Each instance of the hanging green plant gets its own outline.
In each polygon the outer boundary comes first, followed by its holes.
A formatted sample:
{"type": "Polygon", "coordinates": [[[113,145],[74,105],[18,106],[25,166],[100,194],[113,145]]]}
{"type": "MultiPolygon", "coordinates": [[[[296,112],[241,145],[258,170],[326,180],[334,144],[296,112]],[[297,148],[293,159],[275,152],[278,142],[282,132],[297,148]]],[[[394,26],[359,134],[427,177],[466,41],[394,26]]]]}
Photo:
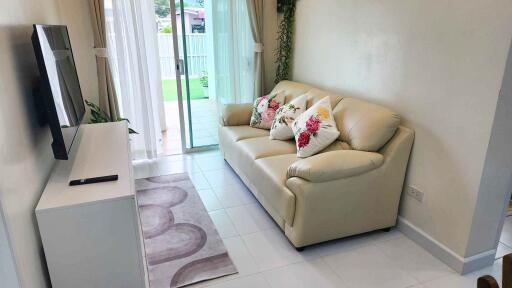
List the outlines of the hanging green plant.
{"type": "Polygon", "coordinates": [[[296,0],[284,0],[283,7],[283,13],[282,18],[279,24],[278,46],[275,52],[276,61],[277,67],[276,71],[275,84],[276,84],[283,80],[289,80],[290,66],[293,50],[293,39],[294,19],[296,4],[296,0]]]}
{"type": "MultiPolygon", "coordinates": [[[[131,122],[126,118],[117,118],[116,121],[112,121],[111,117],[104,112],[99,106],[87,100],[85,100],[86,105],[88,106],[91,112],[90,124],[91,123],[102,123],[115,122],[126,121],[129,123],[131,122]]],[[[129,133],[130,134],[137,134],[139,133],[134,130],[128,127],[129,133]]]]}

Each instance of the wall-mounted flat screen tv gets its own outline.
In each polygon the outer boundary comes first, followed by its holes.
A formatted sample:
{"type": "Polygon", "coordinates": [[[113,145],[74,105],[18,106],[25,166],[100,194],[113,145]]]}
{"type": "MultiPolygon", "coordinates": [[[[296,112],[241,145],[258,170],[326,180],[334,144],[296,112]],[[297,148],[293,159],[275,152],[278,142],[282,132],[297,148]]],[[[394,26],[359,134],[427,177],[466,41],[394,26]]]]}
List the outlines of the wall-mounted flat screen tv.
{"type": "Polygon", "coordinates": [[[67,27],[58,25],[34,25],[34,30],[32,35],[32,39],[41,79],[37,97],[42,97],[41,106],[51,130],[53,140],[52,147],[55,159],[67,160],[72,145],[76,137],[81,122],[85,113],[85,108],[68,33],[67,27]]]}

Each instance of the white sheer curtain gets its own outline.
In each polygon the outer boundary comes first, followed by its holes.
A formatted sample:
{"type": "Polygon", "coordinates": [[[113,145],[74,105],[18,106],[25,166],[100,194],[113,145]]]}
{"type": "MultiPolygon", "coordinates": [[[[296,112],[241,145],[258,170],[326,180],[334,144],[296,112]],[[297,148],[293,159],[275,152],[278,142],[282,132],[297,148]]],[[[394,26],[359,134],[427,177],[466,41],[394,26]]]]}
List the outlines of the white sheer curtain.
{"type": "Polygon", "coordinates": [[[261,95],[264,90],[264,86],[263,82],[264,76],[264,59],[263,54],[264,50],[263,41],[263,10],[264,0],[246,0],[246,2],[250,24],[252,34],[254,43],[254,96],[257,97],[261,96],[261,95]]]}
{"type": "Polygon", "coordinates": [[[246,0],[209,0],[213,2],[213,31],[216,86],[216,93],[219,104],[236,103],[247,103],[254,101],[254,42],[251,29],[246,0]]]}
{"type": "Polygon", "coordinates": [[[162,98],[162,92],[156,29],[156,23],[154,13],[154,5],[152,0],[105,0],[105,13],[107,28],[108,51],[114,80],[118,94],[121,116],[130,120],[132,128],[140,134],[132,134],[131,141],[133,159],[150,159],[156,157],[160,153],[162,136],[160,127],[159,102],[162,98]]]}

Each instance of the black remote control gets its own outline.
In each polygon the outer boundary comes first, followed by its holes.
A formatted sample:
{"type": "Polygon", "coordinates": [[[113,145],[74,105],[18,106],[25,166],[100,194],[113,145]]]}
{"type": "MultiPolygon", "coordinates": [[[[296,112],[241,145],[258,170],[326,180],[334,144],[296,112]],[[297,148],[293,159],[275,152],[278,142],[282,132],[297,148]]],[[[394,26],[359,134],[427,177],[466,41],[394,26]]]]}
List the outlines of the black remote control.
{"type": "Polygon", "coordinates": [[[70,181],[69,184],[71,186],[83,185],[104,182],[117,181],[118,179],[118,175],[107,175],[109,176],[104,176],[88,178],[73,180],[70,181]]]}

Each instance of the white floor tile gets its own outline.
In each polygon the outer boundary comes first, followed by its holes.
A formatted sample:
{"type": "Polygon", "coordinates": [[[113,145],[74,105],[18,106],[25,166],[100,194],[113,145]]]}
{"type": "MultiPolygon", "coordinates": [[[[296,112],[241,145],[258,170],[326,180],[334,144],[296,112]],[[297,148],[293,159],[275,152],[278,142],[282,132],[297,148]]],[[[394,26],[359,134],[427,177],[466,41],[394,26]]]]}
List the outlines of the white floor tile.
{"type": "Polygon", "coordinates": [[[262,271],[268,270],[303,261],[304,257],[300,255],[286,239],[281,230],[275,229],[271,229],[242,236],[245,243],[254,258],[260,269],[262,271]]]}
{"type": "Polygon", "coordinates": [[[248,189],[243,183],[238,183],[233,185],[217,186],[212,186],[214,192],[225,209],[226,208],[233,207],[250,204],[252,203],[256,203],[257,201],[252,194],[248,189]]]}
{"type": "Polygon", "coordinates": [[[502,243],[510,247],[512,247],[512,216],[510,216],[505,218],[504,224],[501,235],[500,240],[502,243]]]}
{"type": "Polygon", "coordinates": [[[251,204],[242,206],[227,208],[226,211],[228,214],[236,229],[240,235],[244,235],[268,229],[277,228],[277,227],[271,217],[265,212],[263,207],[255,203],[251,204]]]}
{"type": "Polygon", "coordinates": [[[234,237],[222,239],[225,245],[230,257],[234,263],[238,271],[238,273],[210,280],[197,284],[192,287],[196,288],[203,287],[207,287],[229,281],[239,278],[259,273],[259,270],[253,258],[250,254],[242,239],[238,236],[234,237]]]}
{"type": "Polygon", "coordinates": [[[207,287],[218,288],[271,288],[264,278],[261,274],[255,274],[257,275],[253,275],[245,277],[239,278],[229,281],[210,286],[207,287]]]}
{"type": "MultiPolygon", "coordinates": [[[[220,234],[231,257],[240,273],[190,286],[196,288],[203,287],[232,288],[236,287],[263,288],[312,287],[316,288],[331,287],[346,287],[359,288],[372,287],[387,288],[449,288],[476,287],[476,281],[479,276],[490,274],[500,280],[502,260],[498,259],[492,267],[463,276],[457,274],[395,229],[390,232],[375,232],[328,242],[308,247],[302,252],[297,252],[271,218],[257,202],[253,195],[224,161],[219,150],[172,156],[150,161],[135,162],[134,171],[136,179],[176,173],[188,173],[220,234]]],[[[497,258],[512,252],[512,246],[508,247],[506,243],[512,244],[512,216],[506,219],[498,250],[497,258]]]]}
{"type": "Polygon", "coordinates": [[[157,161],[152,165],[152,169],[156,172],[154,173],[160,175],[165,175],[179,173],[196,173],[201,171],[198,165],[191,159],[183,159],[185,160],[167,161],[157,161]]]}
{"type": "Polygon", "coordinates": [[[231,221],[225,210],[215,210],[217,211],[209,212],[209,214],[218,231],[221,238],[226,238],[231,237],[238,236],[236,230],[231,222],[231,221]]]}
{"type": "Polygon", "coordinates": [[[381,231],[376,231],[365,234],[370,239],[376,242],[383,241],[385,241],[394,239],[405,236],[398,229],[394,228],[393,229],[387,232],[381,231]]]}
{"type": "Polygon", "coordinates": [[[211,187],[206,179],[203,175],[202,173],[192,173],[188,175],[190,176],[190,178],[193,183],[196,190],[212,189],[211,188],[211,187]]]}
{"type": "Polygon", "coordinates": [[[192,173],[201,172],[199,166],[194,162],[192,158],[188,157],[172,157],[164,157],[150,160],[146,160],[138,161],[134,164],[134,173],[136,179],[165,175],[180,173],[192,173]]]}
{"type": "Polygon", "coordinates": [[[309,260],[317,259],[326,256],[334,255],[340,253],[349,251],[358,248],[370,245],[374,243],[371,237],[365,234],[361,235],[358,235],[341,239],[339,239],[315,245],[309,246],[304,250],[300,253],[303,257],[309,260]]]}
{"type": "Polygon", "coordinates": [[[341,288],[348,287],[332,270],[323,260],[320,259],[309,262],[303,262],[268,271],[263,273],[264,276],[272,288],[341,288]]]}
{"type": "Polygon", "coordinates": [[[160,159],[164,160],[162,161],[174,162],[188,160],[192,159],[192,157],[188,154],[178,154],[176,155],[172,155],[161,157],[160,159]]]}
{"type": "Polygon", "coordinates": [[[348,283],[350,287],[367,288],[403,288],[412,286],[418,284],[416,280],[404,272],[388,258],[380,252],[378,248],[372,245],[367,246],[323,258],[329,265],[342,279],[348,283]]]}
{"type": "Polygon", "coordinates": [[[425,283],[421,284],[426,288],[469,288],[476,287],[477,279],[477,278],[463,276],[457,275],[450,275],[452,276],[445,277],[438,279],[425,283]]]}
{"type": "Polygon", "coordinates": [[[229,165],[227,163],[222,156],[216,155],[215,156],[199,158],[194,160],[202,171],[209,171],[223,169],[230,169],[229,165]]]}
{"type": "Polygon", "coordinates": [[[454,271],[439,260],[427,252],[411,240],[403,236],[391,240],[378,242],[376,244],[384,254],[402,269],[411,275],[420,282],[423,282],[443,277],[454,273],[454,271]]]}
{"type": "Polygon", "coordinates": [[[223,240],[230,256],[235,264],[239,272],[236,276],[242,276],[254,274],[258,273],[259,269],[255,261],[241,237],[237,236],[238,237],[227,238],[223,240]]]}
{"type": "Polygon", "coordinates": [[[267,212],[264,207],[260,205],[260,204],[252,194],[249,190],[250,195],[255,201],[256,202],[248,205],[247,204],[247,208],[252,217],[257,220],[258,224],[266,229],[270,227],[278,228],[277,224],[275,222],[272,218],[267,212]]]}
{"type": "Polygon", "coordinates": [[[204,205],[208,212],[219,210],[223,208],[220,202],[214,192],[210,189],[205,189],[201,190],[197,190],[198,193],[204,205]]]}
{"type": "Polygon", "coordinates": [[[220,156],[222,155],[220,151],[221,150],[216,149],[214,150],[203,151],[201,152],[191,153],[190,156],[195,159],[207,158],[209,157],[216,156],[220,156]]]}
{"type": "Polygon", "coordinates": [[[502,244],[504,243],[499,242],[498,244],[497,251],[495,258],[497,259],[501,258],[506,255],[512,253],[512,248],[508,247],[509,246],[502,244]]]}
{"type": "Polygon", "coordinates": [[[502,259],[500,259],[495,261],[494,265],[490,267],[462,276],[458,274],[454,274],[431,281],[422,283],[425,288],[467,288],[476,287],[477,279],[481,276],[490,275],[496,278],[499,283],[501,283],[501,279],[502,259]]]}
{"type": "Polygon", "coordinates": [[[242,182],[241,181],[235,173],[230,169],[223,169],[221,170],[207,171],[203,173],[211,187],[223,187],[233,185],[238,185],[242,182]]]}
{"type": "Polygon", "coordinates": [[[134,176],[135,179],[141,179],[149,177],[151,177],[152,171],[149,165],[139,164],[133,166],[134,176]]]}

